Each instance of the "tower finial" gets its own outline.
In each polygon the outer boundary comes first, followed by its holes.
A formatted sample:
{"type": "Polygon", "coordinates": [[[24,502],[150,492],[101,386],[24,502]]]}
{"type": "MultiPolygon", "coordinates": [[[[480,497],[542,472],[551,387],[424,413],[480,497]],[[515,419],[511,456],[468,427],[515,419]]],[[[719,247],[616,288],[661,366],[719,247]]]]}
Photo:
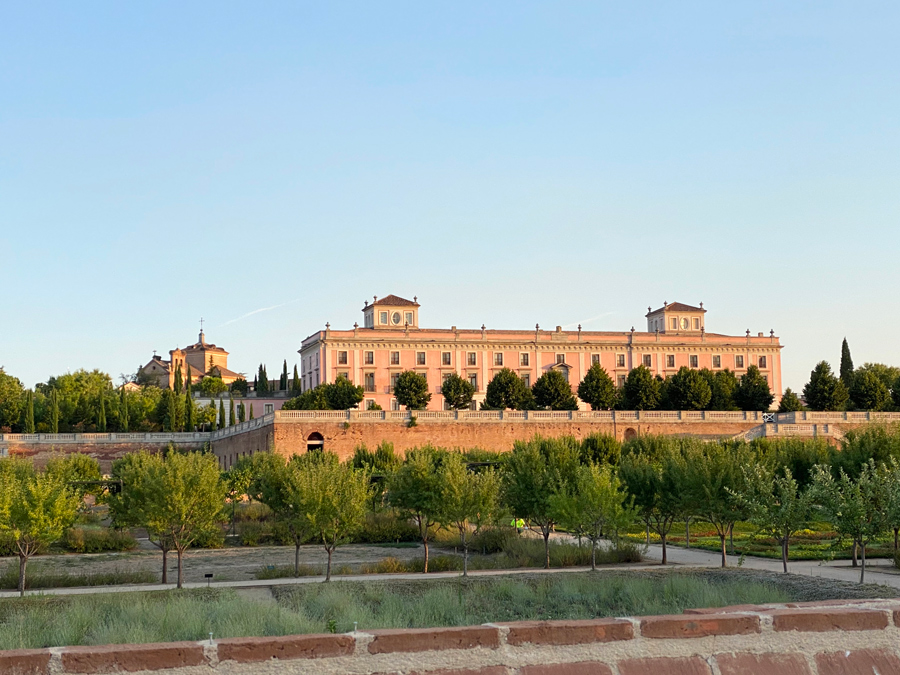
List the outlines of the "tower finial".
{"type": "Polygon", "coordinates": [[[205,338],[203,328],[204,321],[203,317],[201,317],[200,322],[200,329],[199,340],[200,344],[205,344],[205,338]]]}

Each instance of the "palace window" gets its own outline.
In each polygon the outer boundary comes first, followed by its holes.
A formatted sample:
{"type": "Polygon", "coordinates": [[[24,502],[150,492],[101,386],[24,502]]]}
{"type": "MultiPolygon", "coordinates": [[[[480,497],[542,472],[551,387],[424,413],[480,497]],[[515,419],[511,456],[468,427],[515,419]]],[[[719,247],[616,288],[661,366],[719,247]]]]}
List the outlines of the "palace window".
{"type": "Polygon", "coordinates": [[[742,355],[736,355],[735,358],[735,364],[736,368],[743,368],[744,366],[744,356],[742,355]]]}
{"type": "Polygon", "coordinates": [[[470,366],[476,366],[477,364],[477,354],[474,352],[469,352],[467,355],[467,364],[470,366]]]}
{"type": "Polygon", "coordinates": [[[719,355],[713,355],[712,360],[713,368],[721,368],[721,356],[719,355]]]}
{"type": "Polygon", "coordinates": [[[520,366],[529,366],[530,362],[530,357],[528,353],[521,353],[520,356],[520,366]]]}
{"type": "Polygon", "coordinates": [[[348,362],[348,351],[338,351],[338,365],[346,365],[348,362]]]}
{"type": "Polygon", "coordinates": [[[392,351],[390,354],[390,365],[400,365],[400,351],[392,351]]]}
{"type": "Polygon", "coordinates": [[[391,410],[394,411],[399,411],[400,409],[400,405],[396,398],[392,398],[391,401],[391,410]]]}
{"type": "Polygon", "coordinates": [[[388,312],[384,311],[385,312],[380,312],[380,324],[385,325],[389,324],[388,323],[388,312]]]}
{"type": "Polygon", "coordinates": [[[450,366],[451,364],[451,352],[442,352],[442,365],[446,366],[450,366]]]}
{"type": "Polygon", "coordinates": [[[600,364],[600,354],[592,354],[591,357],[591,361],[592,365],[600,364]]]}
{"type": "Polygon", "coordinates": [[[648,368],[652,367],[652,355],[648,354],[644,354],[646,355],[643,355],[643,365],[648,368]]]}
{"type": "Polygon", "coordinates": [[[414,316],[412,312],[406,312],[405,317],[405,323],[411,326],[414,324],[413,317],[414,316]]]}
{"type": "Polygon", "coordinates": [[[675,366],[675,355],[671,354],[670,354],[666,356],[666,364],[667,368],[674,368],[675,366]]]}
{"type": "Polygon", "coordinates": [[[366,392],[375,393],[375,373],[365,373],[364,378],[364,386],[366,392]]]}
{"type": "Polygon", "coordinates": [[[426,353],[424,352],[417,352],[416,357],[417,366],[418,365],[425,365],[426,363],[426,353]]]}
{"type": "Polygon", "coordinates": [[[374,365],[374,351],[365,351],[364,354],[364,365],[374,365]]]}
{"type": "Polygon", "coordinates": [[[670,323],[671,325],[671,329],[676,330],[677,330],[678,326],[678,323],[677,318],[672,318],[670,323]]]}
{"type": "Polygon", "coordinates": [[[494,353],[494,365],[497,366],[503,366],[503,353],[497,352],[498,353],[494,353]]]}
{"type": "Polygon", "coordinates": [[[390,379],[390,389],[392,393],[398,381],[399,375],[399,373],[392,373],[390,379]]]}
{"type": "Polygon", "coordinates": [[[693,368],[697,368],[698,366],[698,362],[699,360],[697,355],[690,355],[690,367],[693,368]]]}
{"type": "Polygon", "coordinates": [[[693,320],[693,324],[694,330],[699,330],[700,328],[700,319],[698,318],[694,318],[693,320]]]}
{"type": "Polygon", "coordinates": [[[616,357],[616,366],[622,368],[620,367],[625,367],[625,355],[623,354],[617,354],[616,357]]]}
{"type": "Polygon", "coordinates": [[[269,403],[265,403],[267,404],[264,404],[264,414],[269,414],[274,412],[274,404],[269,403]]]}
{"type": "Polygon", "coordinates": [[[478,390],[478,379],[477,374],[469,374],[468,377],[469,382],[477,393],[478,390]]]}
{"type": "Polygon", "coordinates": [[[760,366],[758,367],[763,369],[767,367],[767,357],[765,356],[760,356],[758,361],[759,365],[760,366]]]}
{"type": "Polygon", "coordinates": [[[526,373],[521,376],[521,377],[526,387],[530,388],[531,386],[530,378],[530,374],[526,373]]]}
{"type": "Polygon", "coordinates": [[[619,388],[620,388],[624,387],[626,379],[626,375],[619,375],[617,379],[617,384],[619,388]]]}
{"type": "Polygon", "coordinates": [[[367,399],[366,401],[366,405],[365,409],[368,410],[373,410],[377,402],[373,399],[367,399]]]}
{"type": "Polygon", "coordinates": [[[556,354],[556,363],[559,364],[564,364],[565,362],[565,354],[561,353],[557,353],[559,354],[556,354]]]}

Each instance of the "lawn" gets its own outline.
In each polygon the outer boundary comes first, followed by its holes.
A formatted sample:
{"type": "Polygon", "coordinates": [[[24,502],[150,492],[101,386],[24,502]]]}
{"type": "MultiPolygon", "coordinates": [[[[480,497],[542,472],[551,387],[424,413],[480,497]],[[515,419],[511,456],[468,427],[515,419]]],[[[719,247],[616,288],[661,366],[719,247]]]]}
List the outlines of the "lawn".
{"type": "Polygon", "coordinates": [[[257,636],[352,630],[355,621],[360,630],[390,627],[418,627],[468,625],[494,621],[541,619],[582,619],[594,617],[678,613],[689,607],[709,607],[745,603],[787,602],[830,598],[897,597],[894,588],[863,586],[824,579],[736,570],[670,570],[577,572],[557,574],[528,574],[477,578],[405,581],[384,579],[361,582],[336,582],[274,587],[272,596],[257,594],[249,598],[232,589],[34,597],[0,600],[0,649],[31,648],[66,645],[195,640],[216,637],[257,636]]]}
{"type": "MultiPolygon", "coordinates": [[[[832,530],[829,522],[811,523],[809,528],[799,532],[791,538],[789,560],[817,560],[850,559],[853,555],[850,541],[839,541],[837,533],[832,530]]],[[[756,534],[756,528],[748,523],[736,523],[734,530],[734,554],[739,555],[743,554],[769,558],[781,559],[780,545],[772,538],[756,534]]],[[[690,547],[720,552],[720,540],[715,530],[710,524],[698,521],[690,524],[690,547]]],[[[867,558],[893,558],[893,541],[891,536],[878,540],[867,548],[867,558]]],[[[674,525],[667,538],[668,545],[685,546],[685,524],[681,522],[674,525]]],[[[640,525],[631,529],[624,537],[631,541],[639,544],[645,541],[645,530],[640,525]]],[[[651,531],[650,538],[651,543],[659,543],[659,536],[651,531]]]]}

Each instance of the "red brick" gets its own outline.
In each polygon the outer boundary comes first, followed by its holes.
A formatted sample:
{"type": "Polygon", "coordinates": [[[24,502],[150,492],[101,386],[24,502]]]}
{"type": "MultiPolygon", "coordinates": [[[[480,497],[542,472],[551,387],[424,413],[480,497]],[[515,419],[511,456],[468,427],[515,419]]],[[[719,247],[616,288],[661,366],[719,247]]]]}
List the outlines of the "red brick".
{"type": "Polygon", "coordinates": [[[202,648],[197,642],[177,642],[173,643],[157,643],[133,645],[118,645],[67,647],[62,654],[62,662],[64,670],[69,673],[90,673],[131,672],[143,670],[158,670],[181,667],[202,665],[206,663],[202,648]]]}
{"type": "Polygon", "coordinates": [[[645,617],[640,620],[641,636],[649,638],[693,638],[714,635],[737,635],[761,632],[759,616],[747,615],[698,615],[696,616],[667,616],[645,617]]]}
{"type": "Polygon", "coordinates": [[[774,627],[775,631],[803,631],[820,632],[836,630],[852,631],[867,630],[879,630],[887,627],[888,623],[887,615],[885,611],[842,607],[817,609],[813,608],[803,609],[792,609],[780,610],[773,612],[774,627]]]}
{"type": "Polygon", "coordinates": [[[694,608],[684,610],[683,614],[688,615],[697,615],[724,614],[736,612],[758,612],[762,613],[771,611],[778,608],[776,605],[752,605],[747,604],[743,605],[737,605],[715,608],[694,608]]]}
{"type": "Polygon", "coordinates": [[[487,666],[485,667],[470,669],[443,669],[427,671],[413,671],[409,675],[509,675],[509,669],[505,666],[487,666]]]}
{"type": "Polygon", "coordinates": [[[634,636],[634,630],[631,621],[617,619],[601,619],[597,620],[547,621],[530,621],[501,624],[510,627],[506,643],[516,646],[528,643],[539,645],[566,645],[624,640],[631,640],[634,636]]]}
{"type": "Polygon", "coordinates": [[[900,627],[900,609],[895,609],[893,612],[893,621],[895,626],[900,627]]]}
{"type": "Polygon", "coordinates": [[[332,657],[353,654],[355,646],[355,637],[348,635],[313,634],[278,637],[252,638],[231,638],[218,641],[218,657],[220,661],[230,660],[240,662],[255,662],[273,659],[291,659],[332,657]]]}
{"type": "Polygon", "coordinates": [[[368,646],[369,653],[374,654],[397,652],[411,652],[452,649],[469,649],[478,647],[499,648],[499,629],[487,626],[474,626],[475,627],[383,630],[366,631],[375,636],[368,646]]]}
{"type": "Polygon", "coordinates": [[[760,654],[741,653],[737,654],[720,654],[715,657],[722,675],[812,675],[805,658],[798,654],[760,654]]]}
{"type": "Polygon", "coordinates": [[[632,659],[621,661],[617,664],[620,675],[712,675],[711,670],[706,661],[699,657],[673,658],[658,658],[632,659]]]}
{"type": "Polygon", "coordinates": [[[50,653],[46,650],[9,650],[0,652],[0,673],[7,675],[45,675],[49,669],[50,653]]]}
{"type": "Polygon", "coordinates": [[[612,669],[606,664],[595,662],[578,662],[574,663],[564,663],[532,665],[522,667],[518,670],[519,675],[612,675],[612,669]]]}
{"type": "Polygon", "coordinates": [[[858,650],[860,651],[826,653],[818,654],[815,658],[817,667],[820,675],[867,675],[875,673],[882,675],[897,675],[900,671],[900,658],[893,652],[886,650],[858,650]]]}

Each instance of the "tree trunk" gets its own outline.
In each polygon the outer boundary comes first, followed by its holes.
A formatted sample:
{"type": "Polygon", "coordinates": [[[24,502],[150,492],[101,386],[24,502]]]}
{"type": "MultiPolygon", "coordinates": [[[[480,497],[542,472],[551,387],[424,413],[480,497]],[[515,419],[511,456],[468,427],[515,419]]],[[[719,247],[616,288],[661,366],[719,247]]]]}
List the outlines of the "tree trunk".
{"type": "Polygon", "coordinates": [[[782,553],[783,569],[784,573],[788,573],[788,565],[787,567],[788,559],[788,551],[789,543],[786,535],[782,544],[782,553]]]}
{"type": "Polygon", "coordinates": [[[20,597],[24,597],[26,577],[27,556],[19,554],[19,567],[18,590],[20,594],[20,597]]]}
{"type": "Polygon", "coordinates": [[[295,540],[295,549],[294,572],[294,576],[299,578],[300,574],[299,566],[300,564],[300,548],[301,544],[295,540]]]}
{"type": "Polygon", "coordinates": [[[550,529],[549,525],[544,528],[543,532],[545,547],[545,562],[544,569],[550,569],[550,558],[549,543],[550,529]]]}
{"type": "Polygon", "coordinates": [[[650,527],[649,522],[646,526],[646,545],[650,545],[650,527]]]}
{"type": "Polygon", "coordinates": [[[329,582],[331,577],[332,561],[333,548],[326,548],[328,558],[327,559],[326,576],[325,581],[329,582]]]}
{"type": "Polygon", "coordinates": [[[183,549],[177,547],[176,551],[177,555],[177,588],[182,590],[183,586],[183,549]]]}
{"type": "Polygon", "coordinates": [[[852,549],[852,567],[858,567],[858,561],[857,556],[858,552],[857,545],[857,541],[854,539],[852,549]]]}
{"type": "Polygon", "coordinates": [[[464,561],[463,576],[467,578],[468,572],[468,558],[469,552],[467,539],[464,536],[462,542],[464,550],[464,561]]]}
{"type": "Polygon", "coordinates": [[[591,570],[594,571],[596,570],[596,540],[591,539],[591,543],[592,547],[591,554],[591,570]]]}
{"type": "Polygon", "coordinates": [[[865,580],[866,553],[866,547],[865,543],[861,543],[860,547],[861,551],[861,565],[860,584],[863,584],[865,580]]]}
{"type": "Polygon", "coordinates": [[[162,584],[164,585],[168,583],[167,570],[167,562],[168,550],[164,548],[162,551],[163,558],[162,571],[162,584]]]}
{"type": "Polygon", "coordinates": [[[690,518],[688,517],[685,522],[686,534],[685,540],[686,548],[690,548],[690,518]]]}
{"type": "Polygon", "coordinates": [[[429,554],[428,540],[423,538],[424,550],[424,564],[423,573],[427,574],[428,570],[429,554]]]}
{"type": "Polygon", "coordinates": [[[731,523],[729,527],[729,544],[730,554],[733,555],[735,554],[734,548],[733,533],[734,523],[731,523]]]}
{"type": "Polygon", "coordinates": [[[667,565],[667,540],[666,535],[661,535],[662,553],[661,565],[667,565]]]}
{"type": "Polygon", "coordinates": [[[895,527],[893,528],[894,536],[894,541],[893,548],[895,555],[897,554],[898,550],[898,532],[900,532],[900,527],[895,527]]]}
{"type": "Polygon", "coordinates": [[[726,534],[724,531],[720,533],[721,555],[721,568],[727,568],[726,547],[726,534]]]}

